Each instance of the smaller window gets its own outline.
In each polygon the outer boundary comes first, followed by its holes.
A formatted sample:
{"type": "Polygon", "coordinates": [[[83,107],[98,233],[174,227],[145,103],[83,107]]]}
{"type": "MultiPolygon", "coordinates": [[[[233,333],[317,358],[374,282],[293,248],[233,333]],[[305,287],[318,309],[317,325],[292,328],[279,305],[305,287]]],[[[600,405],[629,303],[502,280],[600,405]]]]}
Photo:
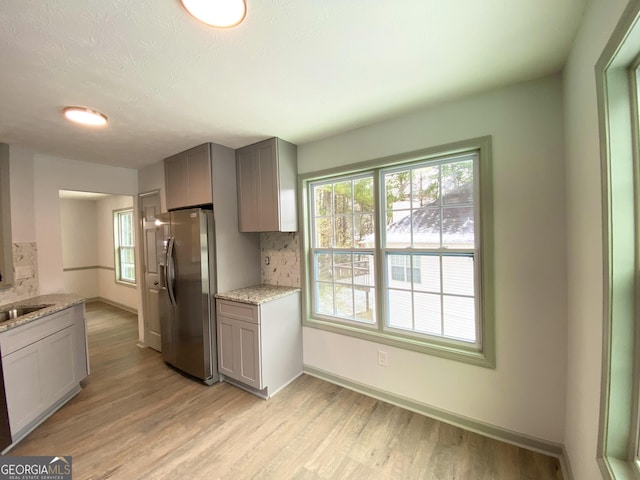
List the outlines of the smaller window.
{"type": "Polygon", "coordinates": [[[114,211],[114,234],[115,256],[116,281],[131,284],[136,284],[135,265],[135,243],[134,232],[133,209],[114,211]]]}

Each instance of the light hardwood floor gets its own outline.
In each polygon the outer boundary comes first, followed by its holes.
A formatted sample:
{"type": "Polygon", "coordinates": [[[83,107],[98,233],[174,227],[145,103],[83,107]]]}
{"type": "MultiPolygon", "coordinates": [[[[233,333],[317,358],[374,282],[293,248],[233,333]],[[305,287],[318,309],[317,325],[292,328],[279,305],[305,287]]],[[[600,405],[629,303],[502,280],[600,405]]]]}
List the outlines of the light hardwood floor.
{"type": "Polygon", "coordinates": [[[9,455],[73,455],[73,480],[96,479],[324,479],[454,479],[557,480],[562,478],[557,459],[522,449],[468,432],[328,383],[307,375],[302,376],[270,400],[264,401],[226,383],[220,383],[210,387],[183,376],[163,363],[160,355],[152,350],[137,348],[137,321],[135,316],[98,302],[87,305],[91,373],[82,392],[21,442],[9,455]]]}

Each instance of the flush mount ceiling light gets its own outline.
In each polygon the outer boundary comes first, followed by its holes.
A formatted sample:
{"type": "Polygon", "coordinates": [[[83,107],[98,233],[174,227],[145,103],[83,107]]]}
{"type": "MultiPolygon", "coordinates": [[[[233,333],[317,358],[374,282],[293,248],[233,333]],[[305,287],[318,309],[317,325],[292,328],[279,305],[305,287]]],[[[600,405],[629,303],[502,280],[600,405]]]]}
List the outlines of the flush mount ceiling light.
{"type": "Polygon", "coordinates": [[[211,26],[224,28],[236,26],[244,20],[246,13],[246,5],[244,0],[180,0],[185,9],[193,16],[197,19],[211,26]]]}
{"type": "Polygon", "coordinates": [[[71,121],[85,125],[96,126],[102,126],[107,124],[107,116],[95,110],[83,107],[71,106],[64,108],[63,112],[66,118],[71,121]]]}

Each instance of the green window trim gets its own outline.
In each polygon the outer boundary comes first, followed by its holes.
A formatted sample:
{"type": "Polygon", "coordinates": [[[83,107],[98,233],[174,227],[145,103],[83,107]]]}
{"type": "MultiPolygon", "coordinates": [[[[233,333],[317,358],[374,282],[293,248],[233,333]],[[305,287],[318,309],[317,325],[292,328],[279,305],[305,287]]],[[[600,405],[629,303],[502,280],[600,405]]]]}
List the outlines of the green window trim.
{"type": "MultiPolygon", "coordinates": [[[[299,175],[299,205],[303,259],[302,263],[303,301],[303,325],[353,337],[490,368],[495,368],[495,345],[493,249],[493,194],[491,160],[491,136],[486,136],[449,144],[315,172],[299,175]],[[312,250],[314,231],[309,225],[311,207],[309,197],[310,184],[390,168],[400,168],[419,162],[437,162],[442,158],[478,153],[477,169],[474,174],[477,178],[477,197],[474,201],[481,217],[481,224],[476,226],[475,235],[479,238],[481,247],[475,261],[477,289],[476,294],[480,323],[476,328],[477,341],[474,345],[469,342],[436,336],[418,335],[385,326],[384,301],[377,296],[377,321],[373,323],[358,321],[335,321],[326,316],[313,314],[314,281],[309,262],[313,262],[312,250]]],[[[383,277],[387,273],[384,259],[386,250],[393,253],[393,249],[382,248],[382,239],[377,238],[374,250],[379,257],[376,261],[375,273],[377,289],[382,292],[387,290],[383,277]]],[[[359,249],[352,249],[348,253],[358,253],[359,249]]],[[[381,214],[376,211],[376,223],[381,214]]]]}
{"type": "Polygon", "coordinates": [[[638,424],[640,401],[638,377],[640,373],[640,348],[638,324],[638,276],[640,261],[638,206],[639,202],[639,162],[638,81],[636,75],[640,50],[640,1],[633,0],[628,5],[596,65],[596,74],[600,135],[602,178],[603,252],[603,335],[600,420],[597,451],[597,458],[603,478],[619,480],[640,480],[640,470],[637,463],[640,432],[638,424]]]}
{"type": "Polygon", "coordinates": [[[125,285],[136,285],[135,250],[135,225],[133,208],[113,210],[114,228],[114,253],[116,282],[125,285]]]}

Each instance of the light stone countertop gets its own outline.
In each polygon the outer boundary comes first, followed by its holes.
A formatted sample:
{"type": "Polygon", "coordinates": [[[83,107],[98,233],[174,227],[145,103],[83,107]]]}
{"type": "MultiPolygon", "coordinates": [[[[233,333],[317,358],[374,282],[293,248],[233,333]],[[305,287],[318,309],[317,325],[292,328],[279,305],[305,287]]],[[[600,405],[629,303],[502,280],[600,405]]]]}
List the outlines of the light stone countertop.
{"type": "Polygon", "coordinates": [[[44,316],[52,314],[78,304],[84,303],[86,298],[73,294],[50,294],[46,295],[41,295],[16,302],[0,306],[0,311],[6,311],[16,307],[47,305],[49,306],[28,314],[12,319],[0,322],[0,332],[29,323],[44,316]]]}
{"type": "Polygon", "coordinates": [[[226,300],[255,305],[259,305],[291,294],[300,291],[300,288],[265,284],[260,284],[214,295],[216,298],[226,300]]]}

